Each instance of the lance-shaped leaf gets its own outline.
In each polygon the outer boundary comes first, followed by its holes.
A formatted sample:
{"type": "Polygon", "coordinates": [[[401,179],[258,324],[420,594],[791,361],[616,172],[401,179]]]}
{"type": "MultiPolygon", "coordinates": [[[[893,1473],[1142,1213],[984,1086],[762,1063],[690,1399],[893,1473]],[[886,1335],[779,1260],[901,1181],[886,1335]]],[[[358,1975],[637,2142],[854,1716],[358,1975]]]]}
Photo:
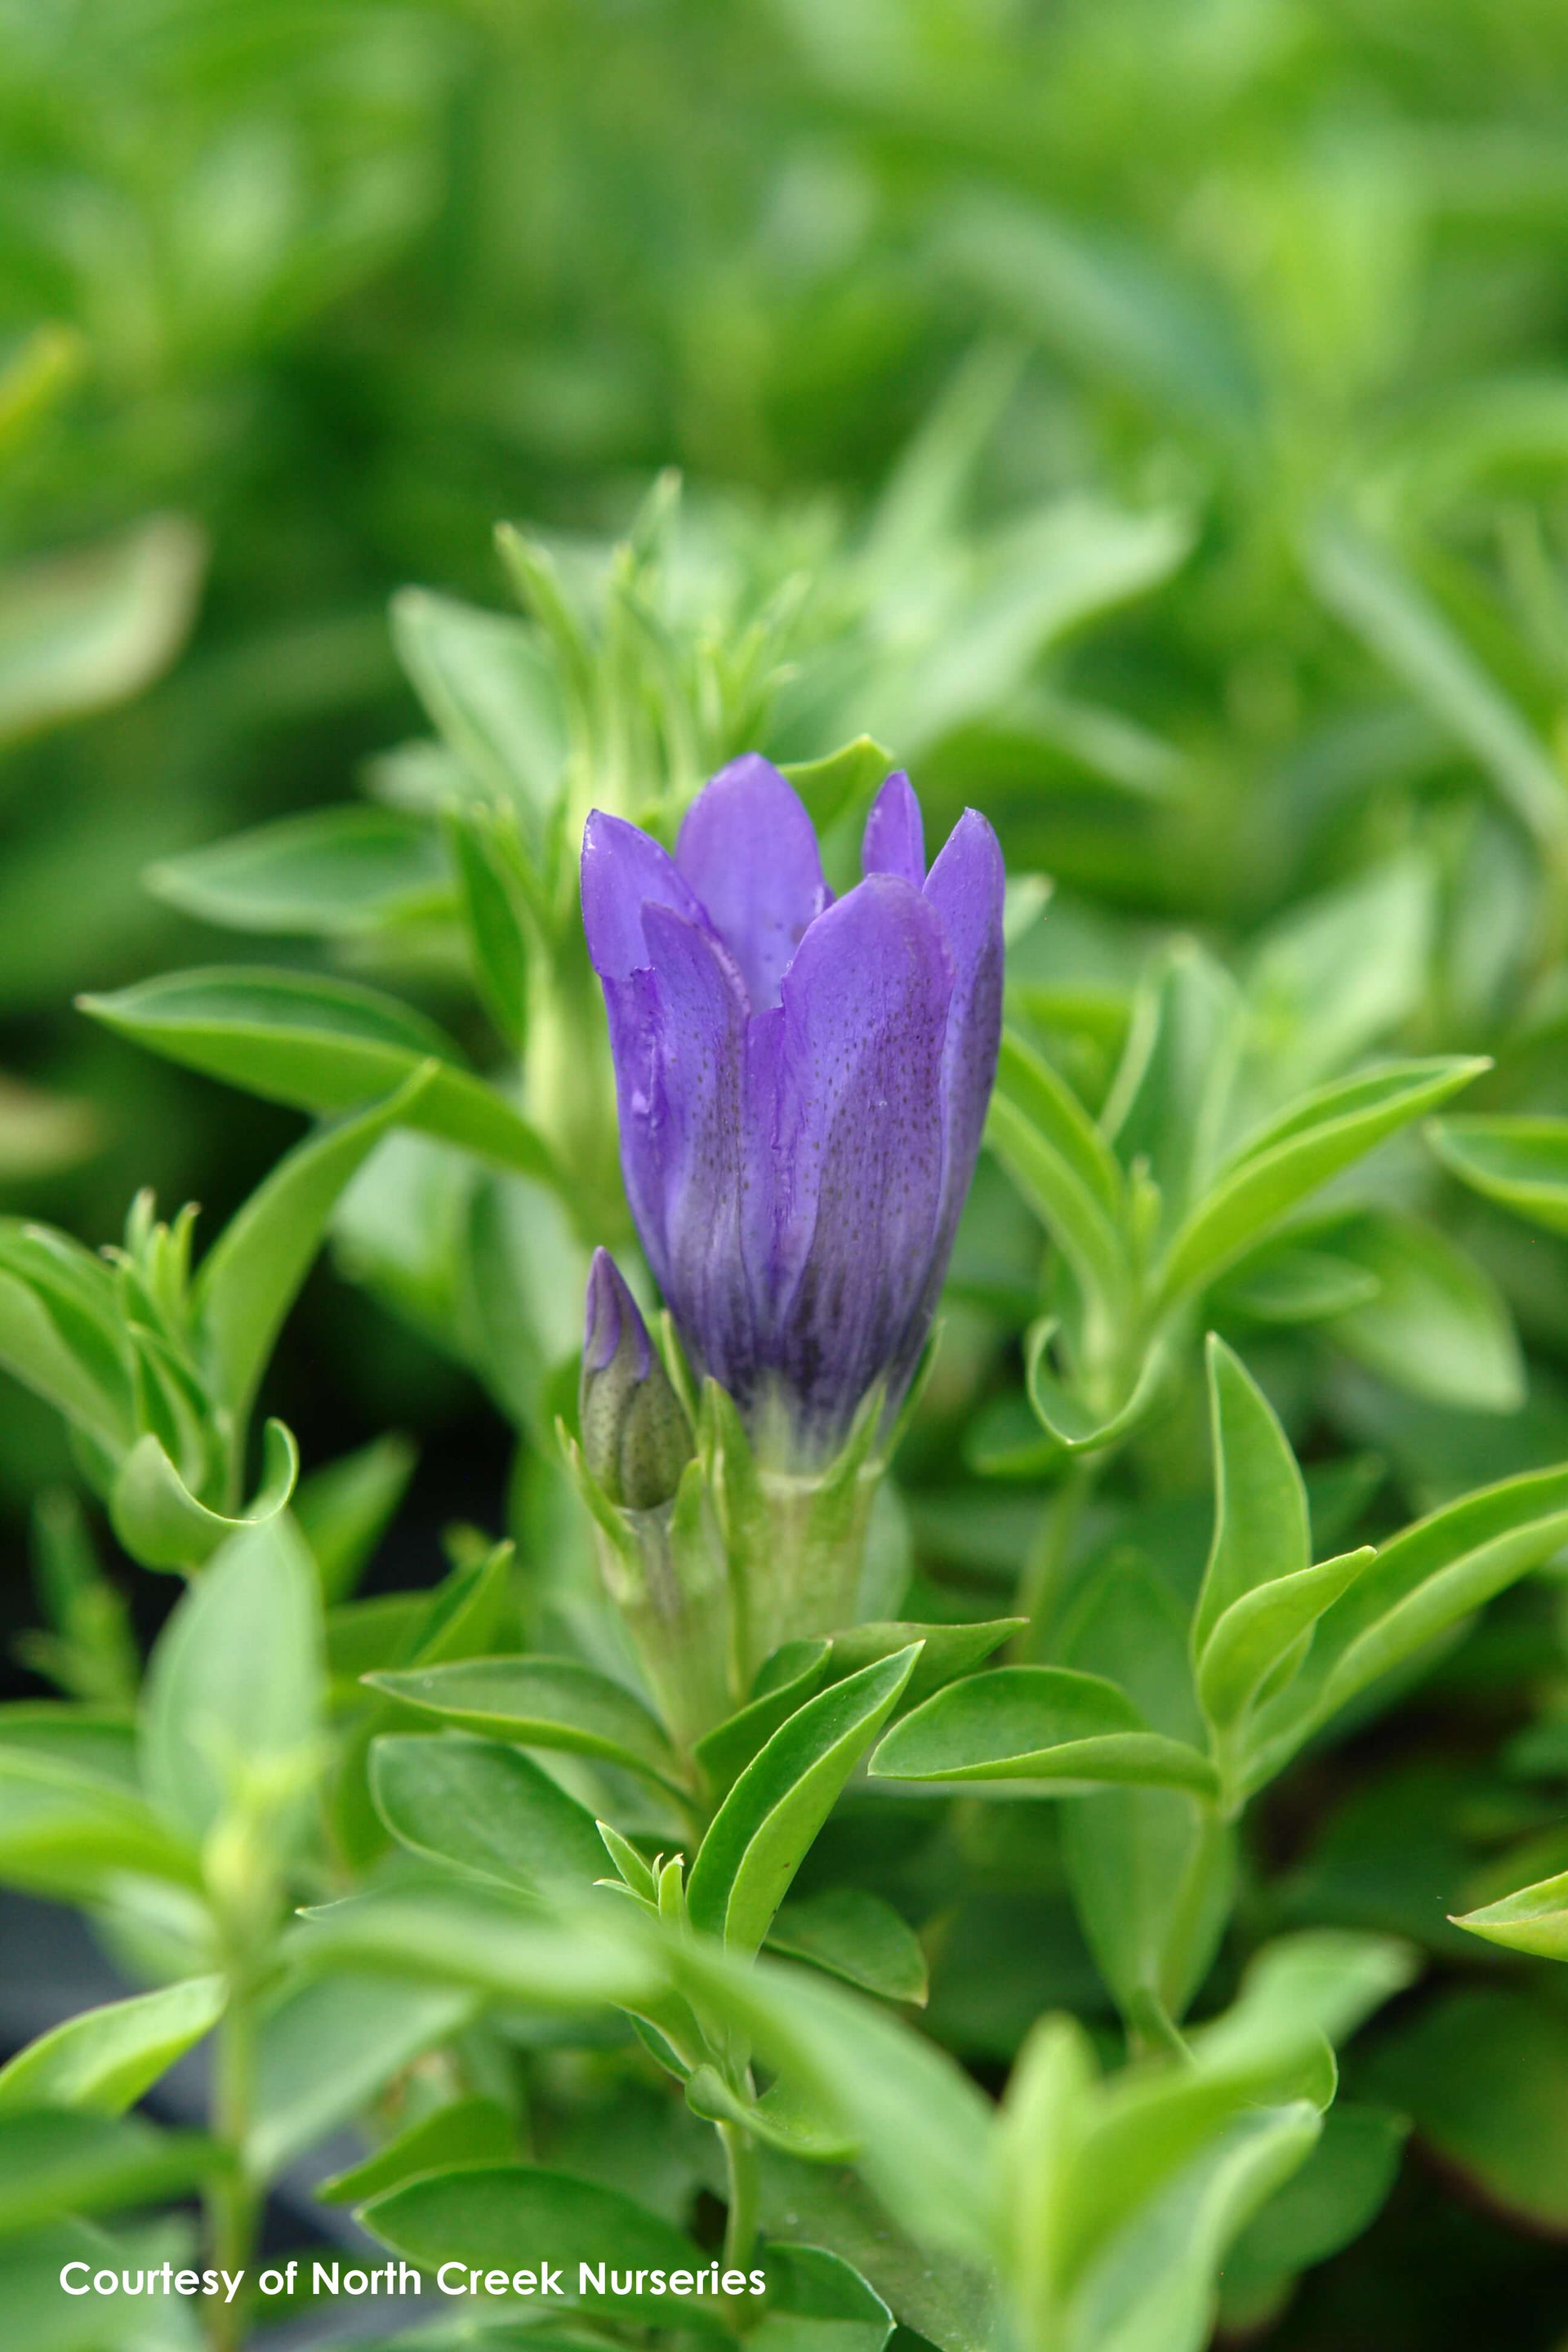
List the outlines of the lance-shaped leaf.
{"type": "Polygon", "coordinates": [[[184,1980],[142,1995],[82,2011],[26,2046],[0,2072],[0,2114],[37,2106],[81,2108],[116,2116],[135,2103],[168,2068],[214,2026],[225,2008],[228,1985],[220,1974],[184,1980]]]}
{"type": "Polygon", "coordinates": [[[460,908],[475,984],[499,1034],[515,1051],[522,1048],[526,1027],[528,955],[521,893],[526,900],[530,873],[516,840],[515,822],[484,805],[454,806],[444,812],[443,832],[458,878],[460,908]]]}
{"type": "Polygon", "coordinates": [[[189,2189],[223,2159],[214,2144],[195,2134],[162,2132],[138,2119],[48,2108],[0,2116],[0,2235],[8,2236],[64,2212],[88,2213],[149,2203],[189,2189]]]}
{"type": "Polygon", "coordinates": [[[816,1691],[827,1675],[834,1645],[825,1637],[785,1643],[763,1663],[747,1705],[706,1733],[696,1744],[693,1753],[711,1786],[717,1789],[728,1788],[778,1728],[816,1691]]]}
{"type": "Polygon", "coordinates": [[[1215,1160],[1236,1075],[1243,1034],[1241,998],[1225,967],[1192,940],[1177,940],[1159,961],[1135,1001],[1127,1045],[1105,1110],[1104,1125],[1124,1166],[1143,1162],[1159,1192],[1157,1240],[1163,1244],[1199,1195],[1215,1160]]]}
{"type": "Polygon", "coordinates": [[[1212,1795],[1218,1786],[1209,1759],[1184,1742],[1155,1733],[1119,1685],[1100,1676],[1056,1666],[1005,1666],[946,1687],[895,1726],[879,1745],[870,1763],[874,1778],[906,1780],[1041,1782],[1070,1784],[1120,1783],[1183,1788],[1212,1795]]]}
{"type": "Polygon", "coordinates": [[[831,2116],[818,2108],[792,2084],[780,2080],[758,2100],[733,2090],[713,2066],[702,2065],[693,2070],[684,2084],[685,2101],[692,2112],[709,2122],[735,2124],[763,2146],[809,2162],[842,2165],[854,2159],[856,2141],[831,2116]]]}
{"type": "Polygon", "coordinates": [[[81,998],[81,1009],[153,1052],[272,1100],[313,1112],[343,1111],[388,1094],[429,1061],[437,1066],[406,1123],[525,1173],[550,1180],[554,1168],[548,1146],[502,1094],[461,1066],[457,1047],[439,1029],[390,996],[346,981],[289,971],[233,967],[173,973],[109,995],[81,998]]]}
{"type": "Polygon", "coordinates": [[[837,2254],[805,2244],[769,2243],[760,2256],[767,2280],[768,2294],[763,2316],[747,2338],[756,2352],[797,2352],[805,2342],[820,2347],[820,2352],[881,2352],[894,2328],[894,2313],[858,2271],[837,2254]]]}
{"type": "Polygon", "coordinates": [[[496,2100],[478,2095],[455,2099],[402,2130],[363,2161],[315,2185],[313,2194],[323,2202],[337,2204],[357,2203],[386,2192],[421,2175],[462,2164],[509,2162],[516,2153],[516,2131],[510,2113],[496,2100]]]}
{"type": "Polygon", "coordinates": [[[1068,1260],[1087,1295],[1113,1305],[1125,1290],[1128,1276],[1122,1233],[1123,1181],[1116,1160],[1076,1097],[1045,1060],[1013,1032],[1005,1032],[1002,1040],[997,1078],[986,1125],[986,1140],[1068,1260]]]}
{"type": "Polygon", "coordinates": [[[1315,1730],[1358,1693],[1415,1657],[1426,1644],[1552,1556],[1568,1538],[1568,1468],[1560,1467],[1509,1478],[1436,1511],[1394,1538],[1319,1622],[1310,1652],[1294,1683],[1258,1706],[1249,1736],[1248,1787],[1261,1786],[1315,1730]]]}
{"type": "Polygon", "coordinates": [[[203,1361],[216,1398],[241,1426],[281,1325],[324,1236],[332,1211],[348,1184],[385,1133],[416,1119],[419,1103],[440,1076],[436,1062],[425,1062],[384,1103],[309,1139],[284,1158],[231,1221],[203,1261],[192,1295],[203,1361]]]}
{"type": "MultiPolygon", "coordinates": [[[[365,2204],[358,2217],[374,2236],[401,2257],[429,2270],[454,2260],[486,2273],[511,2275],[545,2252],[560,2271],[563,2306],[654,2324],[718,2322],[718,2306],[708,2312],[694,2292],[698,2273],[711,2279],[711,2259],[674,2226],[617,2190],[540,2166],[464,2167],[415,2179],[365,2204]],[[668,2282],[682,2274],[693,2284],[683,2294],[670,2292],[668,2282]],[[626,2293],[614,2292],[612,2273],[632,2283],[626,2293]]],[[[519,2300],[516,2309],[530,2314],[532,2301],[519,2300]]]]}
{"type": "Polygon", "coordinates": [[[1370,1548],[1312,1566],[1307,1496],[1294,1455],[1273,1410],[1239,1360],[1212,1333],[1207,1356],[1216,1496],[1214,1538],[1193,1623],[1192,1643],[1197,1693],[1209,1722],[1223,1727],[1233,1723],[1266,1683],[1287,1675],[1317,1619],[1372,1562],[1370,1548]]]}
{"type": "Polygon", "coordinates": [[[1121,1402],[1107,1412],[1082,1398],[1053,1371],[1048,1350],[1059,1327],[1056,1319],[1046,1318],[1032,1327],[1026,1346],[1026,1381],[1027,1398],[1036,1416],[1055,1442],[1069,1453],[1089,1454],[1117,1443],[1144,1418],[1160,1390],[1170,1365],[1170,1349],[1167,1340],[1158,1338],[1145,1351],[1131,1387],[1121,1402]]]}
{"type": "Polygon", "coordinates": [[[291,1501],[296,1520],[315,1559],[326,1600],[342,1601],[351,1593],[401,1501],[415,1466],[417,1453],[410,1441],[397,1433],[390,1433],[322,1467],[302,1481],[291,1501]]]}
{"type": "Polygon", "coordinates": [[[1171,1303],[1201,1288],[1263,1239],[1302,1201],[1396,1130],[1431,1111],[1490,1066],[1484,1058],[1442,1057],[1387,1065],[1312,1091],[1247,1140],[1194,1206],[1172,1242],[1161,1276],[1161,1296],[1171,1303]]]}
{"type": "Polygon", "coordinates": [[[159,1637],[143,1689],[141,1730],[142,1777],[150,1797],[165,1818],[194,1838],[204,1838],[250,1782],[266,1789],[269,1838],[279,1853],[308,1832],[314,1816],[311,1786],[323,1692],[319,1588],[313,1566],[292,1523],[281,1516],[231,1538],[180,1601],[159,1637]]]}
{"type": "Polygon", "coordinates": [[[307,937],[351,938],[450,910],[454,901],[453,881],[437,830],[424,818],[402,810],[354,803],[283,819],[154,865],[144,878],[154,894],[203,920],[232,929],[307,937]]]}
{"type": "Polygon", "coordinates": [[[396,649],[428,713],[479,791],[502,803],[514,803],[540,834],[557,799],[568,740],[557,675],[538,631],[521,620],[412,587],[400,592],[392,604],[392,625],[396,649]]]}
{"type": "Polygon", "coordinates": [[[135,1428],[132,1354],[118,1316],[113,1276],[104,1261],[50,1228],[0,1219],[0,1365],[115,1455],[130,1443],[135,1428]]]}
{"type": "Polygon", "coordinates": [[[672,1976],[702,2014],[719,2018],[738,2031],[802,2105],[839,2130],[856,2147],[856,2165],[896,2221],[922,2244],[985,2263],[990,2259],[992,2109],[953,2060],[871,2002],[806,1970],[764,1958],[750,1963],[698,1937],[672,1944],[666,1960],[672,1976]]]}
{"type": "Polygon", "coordinates": [[[291,1983],[265,2011],[256,2032],[250,2115],[244,2157],[253,2178],[266,2178],[367,2106],[384,2085],[420,2057],[471,2023],[480,2004],[472,1989],[409,1981],[369,1971],[336,1970],[291,1983]]]}
{"type": "Polygon", "coordinates": [[[914,1670],[921,1648],[917,1643],[862,1670],[812,1698],[781,1727],[736,1782],[704,1837],[687,1887],[692,1922],[740,1949],[752,1952],[760,1945],[784,1894],[855,1765],[889,1717],[914,1670]]]}
{"type": "Polygon", "coordinates": [[[430,1667],[366,1675],[368,1683],[408,1707],[437,1718],[458,1729],[525,1746],[563,1749],[600,1758],[668,1782],[679,1782],[679,1762],[655,1716],[621,1684],[574,1660],[531,1656],[470,1658],[430,1667]]]}
{"type": "Polygon", "coordinates": [[[117,1877],[147,1876],[184,1887],[200,1885],[200,1866],[194,1846],[161,1820],[140,1796],[58,1758],[17,1748],[0,1748],[0,1883],[69,1899],[93,1899],[117,1877]]]}
{"type": "Polygon", "coordinates": [[[929,1990],[925,1955],[912,1930],[890,1904],[862,1887],[842,1887],[785,1904],[775,1917],[768,1937],[768,1948],[785,1957],[805,1960],[830,1974],[888,2000],[923,2006],[929,1990]]]}
{"type": "Polygon", "coordinates": [[[1328,1328],[1329,1338],[1392,1384],[1440,1404],[1479,1412],[1512,1412],[1525,1402],[1525,1368],[1506,1299],[1476,1260],[1434,1226],[1415,1218],[1383,1210],[1350,1220],[1333,1235],[1333,1246],[1342,1258],[1374,1277],[1373,1296],[1350,1305],[1328,1328]]]}
{"type": "Polygon", "coordinates": [[[110,1497],[110,1515],[115,1532],[133,1559],[151,1568],[192,1570],[204,1565],[225,1542],[246,1528],[266,1526],[286,1508],[298,1475],[299,1454],[292,1434],[281,1422],[269,1419],[265,1429],[262,1481],[248,1509],[230,1516],[208,1507],[193,1496],[157,1436],[148,1433],[132,1448],[115,1480],[110,1497]]]}
{"type": "Polygon", "coordinates": [[[384,1736],[375,1740],[371,1758],[371,1787],[377,1809],[391,1833],[408,1850],[533,1896],[562,1888],[585,1890],[602,1872],[604,1847],[593,1817],[530,1759],[494,1741],[451,1734],[445,1736],[384,1736]]]}
{"type": "Polygon", "coordinates": [[[1551,1231],[1568,1234],[1568,1118],[1459,1118],[1432,1121],[1426,1135],[1443,1163],[1455,1177],[1477,1192],[1551,1231]]]}
{"type": "Polygon", "coordinates": [[[784,764],[782,771],[802,800],[820,837],[839,817],[871,797],[896,765],[895,755],[864,733],[831,753],[812,761],[784,764]]]}
{"type": "Polygon", "coordinates": [[[637,1931],[627,1903],[565,1919],[529,1917],[511,1893],[502,1897],[477,1885],[377,1894],[346,1899],[309,1914],[289,1947],[291,1957],[309,1968],[336,1970],[357,1968],[380,1974],[476,1989],[502,2001],[551,2011],[584,2012],[610,2004],[641,2011],[658,2002],[665,1990],[664,1957],[649,1936],[637,1931]]]}
{"type": "Polygon", "coordinates": [[[165,514],[148,520],[125,535],[87,549],[50,555],[7,570],[0,583],[0,741],[16,739],[122,700],[145,687],[174,658],[193,620],[205,557],[205,539],[192,521],[165,514]]]}
{"type": "Polygon", "coordinates": [[[909,1621],[870,1621],[843,1630],[832,1637],[831,1672],[837,1680],[918,1641],[921,1654],[899,1702],[902,1710],[913,1709],[941,1687],[973,1673],[984,1661],[1027,1623],[1020,1617],[961,1623],[929,1624],[909,1621]]]}
{"type": "Polygon", "coordinates": [[[1502,1948],[1556,1960],[1568,1959],[1568,1874],[1562,1874],[1525,1886],[1499,1900],[1455,1918],[1455,1925],[1502,1948]]]}

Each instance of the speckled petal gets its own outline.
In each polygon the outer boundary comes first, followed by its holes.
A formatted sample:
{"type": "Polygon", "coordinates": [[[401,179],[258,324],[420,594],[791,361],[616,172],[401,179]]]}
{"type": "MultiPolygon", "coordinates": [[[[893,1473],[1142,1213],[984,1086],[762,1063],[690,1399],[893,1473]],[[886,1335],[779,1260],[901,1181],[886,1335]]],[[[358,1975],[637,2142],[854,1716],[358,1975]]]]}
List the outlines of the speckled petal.
{"type": "Polygon", "coordinates": [[[602,981],[624,980],[649,964],[649,952],[642,918],[646,903],[671,908],[690,921],[702,922],[702,908],[665,849],[643,830],[616,816],[595,810],[584,827],[580,872],[583,917],[591,961],[602,981]]]}
{"type": "MultiPolygon", "coordinates": [[[[792,1398],[802,1451],[823,1455],[840,1440],[860,1399],[905,1347],[911,1317],[919,1314],[941,1205],[943,1165],[941,1074],[954,970],[937,910],[902,877],[873,874],[811,928],[785,980],[772,1074],[773,1211],[766,1263],[752,1262],[750,1286],[765,1318],[758,1336],[758,1357],[792,1398]]],[[[748,1221],[748,1244],[757,1249],[757,1229],[748,1221]]]]}
{"type": "Polygon", "coordinates": [[[705,928],[663,907],[648,904],[643,914],[652,968],[623,983],[605,983],[606,1002],[622,997],[622,1019],[612,1010],[612,1039],[618,1081],[623,1166],[633,1213],[660,1288],[702,1370],[743,1393],[752,1373],[752,1318],[740,1239],[746,1007],[743,986],[730,955],[705,928]]]}
{"type": "Polygon", "coordinates": [[[923,824],[920,803],[904,771],[890,773],[872,803],[864,831],[861,859],[863,876],[878,871],[900,876],[919,890],[925,881],[923,824]]]}
{"type": "Polygon", "coordinates": [[[830,904],[811,820],[793,786],[765,760],[752,752],[732,761],[710,781],[687,814],[679,838],[675,865],[742,970],[752,1010],[760,1012],[779,1002],[779,984],[808,927],[830,904]]]}
{"type": "MultiPolygon", "coordinates": [[[[925,1314],[934,1311],[963,1207],[971,1185],[995,1074],[1002,1022],[1004,971],[1003,911],[1005,873],[1000,846],[990,823],[970,809],[961,818],[940,854],[926,883],[925,898],[941,918],[955,975],[943,1052],[941,1085],[944,1139],[942,1195],[929,1276],[925,1314]]],[[[906,1377],[915,1369],[912,1358],[900,1368],[906,1377]]]]}

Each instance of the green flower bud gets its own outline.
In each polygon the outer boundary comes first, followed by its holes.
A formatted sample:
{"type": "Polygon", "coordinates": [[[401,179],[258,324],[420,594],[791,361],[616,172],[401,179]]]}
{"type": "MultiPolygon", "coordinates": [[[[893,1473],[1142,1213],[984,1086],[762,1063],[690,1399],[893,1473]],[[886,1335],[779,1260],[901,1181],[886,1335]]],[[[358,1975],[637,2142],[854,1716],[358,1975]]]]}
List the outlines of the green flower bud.
{"type": "Polygon", "coordinates": [[[688,1417],[656,1351],[637,1304],[609,1254],[602,1248],[595,1252],[587,1286],[586,1324],[580,1388],[580,1418],[584,1460],[595,1481],[610,1501],[631,1511],[648,1511],[671,1499],[695,1448],[688,1417]]]}

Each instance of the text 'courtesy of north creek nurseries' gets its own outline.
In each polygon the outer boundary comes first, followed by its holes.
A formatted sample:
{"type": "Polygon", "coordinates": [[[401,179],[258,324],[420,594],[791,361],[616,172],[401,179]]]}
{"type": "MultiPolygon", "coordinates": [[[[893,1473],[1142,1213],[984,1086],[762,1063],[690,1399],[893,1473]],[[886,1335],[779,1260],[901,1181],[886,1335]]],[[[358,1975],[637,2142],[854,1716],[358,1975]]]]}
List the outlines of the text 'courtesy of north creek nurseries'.
{"type": "MultiPolygon", "coordinates": [[[[511,2271],[475,2269],[456,2261],[443,2264],[435,2276],[436,2290],[445,2296],[549,2296],[573,2302],[584,2297],[669,2296],[675,2299],[764,2294],[768,2284],[763,2269],[725,2269],[716,2263],[698,2270],[619,2269],[605,2261],[578,2263],[575,2289],[567,2284],[567,2266],[542,2263],[511,2271]]],[[[231,2305],[245,2285],[246,2271],[177,2269],[167,2260],[161,2266],[131,2270],[96,2269],[79,2259],[63,2266],[58,2284],[68,2296],[173,2295],[219,2299],[231,2305]]],[[[367,2269],[331,2262],[312,2261],[308,2286],[301,2279],[302,2263],[294,2260],[259,2272],[255,2291],[265,2298],[401,2296],[423,2293],[425,2277],[405,2262],[367,2269]]]]}

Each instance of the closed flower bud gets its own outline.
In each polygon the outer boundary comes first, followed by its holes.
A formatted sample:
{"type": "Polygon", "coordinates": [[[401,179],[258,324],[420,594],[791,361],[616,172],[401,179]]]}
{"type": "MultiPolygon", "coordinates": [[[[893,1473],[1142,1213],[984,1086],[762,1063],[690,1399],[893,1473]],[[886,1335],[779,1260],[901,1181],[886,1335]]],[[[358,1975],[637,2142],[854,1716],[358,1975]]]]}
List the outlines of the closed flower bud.
{"type": "Polygon", "coordinates": [[[997,1059],[1003,976],[1003,864],[994,831],[975,811],[964,814],[928,873],[919,803],[905,775],[887,779],[866,827],[860,883],[836,901],[825,880],[809,814],[786,779],[761,757],[747,754],[711,779],[687,814],[673,857],[637,826],[595,812],[582,848],[583,908],[590,954],[605,991],[617,1083],[622,1161],[631,1211],[650,1265],[696,1369],[729,1391],[763,1457],[791,1473],[813,1472],[836,1455],[865,1397],[879,1389],[889,1416],[907,1389],[927,1337],[976,1157],[997,1059]]]}
{"type": "Polygon", "coordinates": [[[593,1257],[586,1293],[586,1326],[580,1386],[580,1418],[584,1460],[604,1494],[616,1505],[633,1511],[651,1510],[673,1497],[694,1448],[688,1417],[658,1357],[635,1300],[609,1254],[600,1247],[593,1257]]]}

